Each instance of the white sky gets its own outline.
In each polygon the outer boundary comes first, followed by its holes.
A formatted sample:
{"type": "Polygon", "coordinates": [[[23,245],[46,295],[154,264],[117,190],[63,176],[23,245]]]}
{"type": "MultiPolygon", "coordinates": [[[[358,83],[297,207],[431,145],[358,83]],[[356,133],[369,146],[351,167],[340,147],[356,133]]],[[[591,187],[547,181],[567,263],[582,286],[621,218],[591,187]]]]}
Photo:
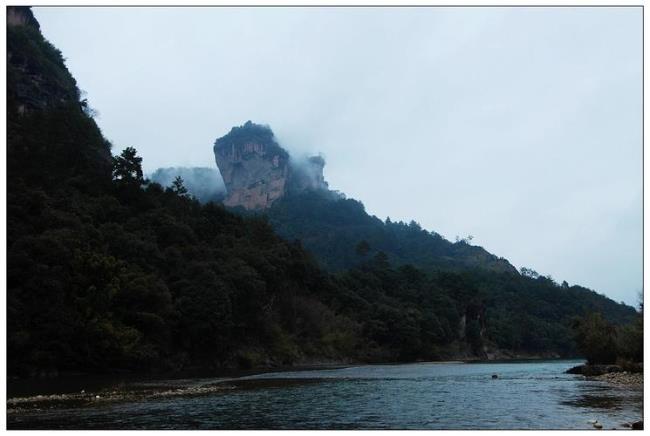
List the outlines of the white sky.
{"type": "Polygon", "coordinates": [[[145,172],[168,166],[215,166],[211,147],[215,139],[248,120],[271,125],[281,143],[292,152],[323,152],[327,160],[325,175],[331,187],[363,202],[370,213],[395,220],[415,220],[450,239],[471,234],[475,243],[521,267],[526,266],[572,284],[580,284],[635,306],[642,282],[642,9],[636,8],[80,8],[35,7],[34,11],[44,34],[67,57],[67,65],[99,114],[98,123],[117,151],[133,145],[144,158],[145,172]]]}

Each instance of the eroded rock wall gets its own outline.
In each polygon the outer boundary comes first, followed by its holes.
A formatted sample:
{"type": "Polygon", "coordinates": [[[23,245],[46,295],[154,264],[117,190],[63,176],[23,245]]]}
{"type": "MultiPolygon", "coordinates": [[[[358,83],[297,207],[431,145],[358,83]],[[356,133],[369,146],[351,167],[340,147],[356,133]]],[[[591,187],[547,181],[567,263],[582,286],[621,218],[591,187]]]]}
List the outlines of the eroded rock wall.
{"type": "Polygon", "coordinates": [[[227,192],[224,205],[231,207],[242,207],[248,210],[266,209],[289,192],[299,192],[309,189],[328,189],[323,176],[324,159],[319,156],[308,158],[305,162],[290,160],[289,154],[277,143],[270,128],[249,122],[242,126],[233,128],[231,132],[216,141],[214,147],[215,159],[222,176],[227,192]]]}

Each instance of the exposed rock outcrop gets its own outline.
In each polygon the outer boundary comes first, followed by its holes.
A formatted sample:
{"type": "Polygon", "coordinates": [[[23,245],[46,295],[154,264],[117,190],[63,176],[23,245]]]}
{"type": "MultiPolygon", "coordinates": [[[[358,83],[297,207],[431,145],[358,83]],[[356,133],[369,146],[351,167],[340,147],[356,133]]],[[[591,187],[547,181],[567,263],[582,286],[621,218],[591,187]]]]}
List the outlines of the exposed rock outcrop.
{"type": "Polygon", "coordinates": [[[40,26],[38,22],[35,18],[29,6],[8,6],[7,9],[7,26],[28,26],[32,27],[36,29],[40,29],[40,26]]]}
{"type": "Polygon", "coordinates": [[[328,189],[323,176],[324,159],[319,156],[312,157],[303,162],[290,159],[289,155],[276,141],[270,127],[256,124],[249,121],[239,127],[235,127],[226,135],[216,140],[214,147],[215,159],[228,192],[224,204],[230,207],[242,207],[249,210],[266,209],[288,192],[300,192],[306,190],[328,189]]]}

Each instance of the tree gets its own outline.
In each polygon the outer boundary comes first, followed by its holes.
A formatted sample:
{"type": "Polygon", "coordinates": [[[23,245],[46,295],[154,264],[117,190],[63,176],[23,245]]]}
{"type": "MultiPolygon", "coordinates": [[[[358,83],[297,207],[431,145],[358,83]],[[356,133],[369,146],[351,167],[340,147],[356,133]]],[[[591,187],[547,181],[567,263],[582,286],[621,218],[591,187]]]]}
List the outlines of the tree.
{"type": "Polygon", "coordinates": [[[455,240],[456,243],[461,243],[469,245],[470,243],[474,238],[474,236],[470,235],[469,235],[464,238],[459,237],[461,236],[456,235],[455,240]]]}
{"type": "Polygon", "coordinates": [[[633,321],[619,328],[618,337],[618,345],[620,357],[626,360],[636,362],[643,362],[643,294],[639,293],[638,311],[633,321]]]}
{"type": "Polygon", "coordinates": [[[574,320],[573,324],[574,336],[578,350],[585,356],[590,364],[609,364],[616,362],[617,351],[616,328],[610,323],[604,319],[600,313],[596,312],[574,320]]]}
{"type": "Polygon", "coordinates": [[[185,196],[188,192],[187,188],[184,186],[184,182],[183,178],[179,175],[174,180],[172,184],[172,189],[177,195],[181,196],[185,196]]]}
{"type": "Polygon", "coordinates": [[[131,147],[127,147],[122,152],[120,156],[113,157],[113,171],[112,169],[113,180],[117,181],[122,184],[127,185],[141,186],[144,182],[144,179],[141,165],[142,161],[141,157],[137,156],[137,152],[135,148],[131,147]]]}
{"type": "Polygon", "coordinates": [[[540,274],[534,270],[529,268],[523,267],[520,270],[521,275],[526,277],[530,277],[531,278],[536,279],[540,277],[540,274]]]}
{"type": "Polygon", "coordinates": [[[643,362],[643,315],[641,313],[630,323],[619,328],[618,333],[618,356],[624,360],[635,362],[643,362]]]}

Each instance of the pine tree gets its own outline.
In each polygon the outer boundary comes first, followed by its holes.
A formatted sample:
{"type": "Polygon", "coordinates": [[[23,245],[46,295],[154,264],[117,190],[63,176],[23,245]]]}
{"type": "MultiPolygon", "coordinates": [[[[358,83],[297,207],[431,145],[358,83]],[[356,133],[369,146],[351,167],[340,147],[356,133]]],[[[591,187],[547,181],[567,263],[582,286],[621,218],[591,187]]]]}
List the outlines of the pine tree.
{"type": "Polygon", "coordinates": [[[183,178],[179,175],[174,180],[172,184],[172,189],[177,195],[181,196],[185,196],[188,192],[187,188],[184,186],[184,182],[183,178]]]}
{"type": "Polygon", "coordinates": [[[138,156],[135,148],[131,147],[127,147],[122,152],[120,156],[113,157],[113,180],[125,185],[130,185],[141,186],[144,182],[143,172],[141,166],[142,158],[138,156]]]}

